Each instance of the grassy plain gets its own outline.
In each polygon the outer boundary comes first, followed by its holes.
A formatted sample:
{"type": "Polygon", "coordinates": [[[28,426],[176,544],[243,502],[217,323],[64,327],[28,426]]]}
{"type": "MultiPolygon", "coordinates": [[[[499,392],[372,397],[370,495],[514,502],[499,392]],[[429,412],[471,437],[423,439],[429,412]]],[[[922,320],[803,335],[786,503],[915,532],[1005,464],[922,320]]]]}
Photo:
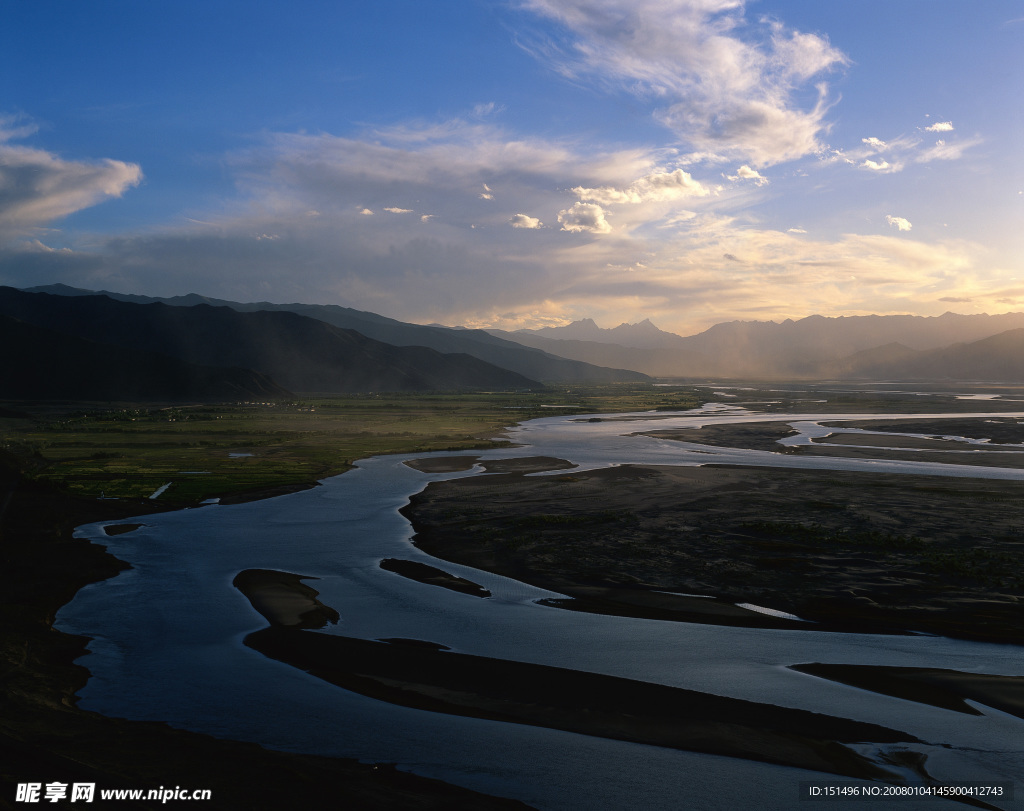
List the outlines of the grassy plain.
{"type": "Polygon", "coordinates": [[[21,460],[22,467],[34,477],[81,497],[130,499],[149,498],[168,482],[170,486],[157,497],[161,504],[180,507],[214,497],[235,497],[266,493],[281,488],[306,485],[349,469],[357,459],[379,454],[487,448],[507,443],[492,439],[506,427],[520,421],[562,413],[588,413],[695,407],[699,402],[692,394],[645,385],[628,384],[554,389],[544,392],[502,392],[358,395],[307,398],[299,402],[149,407],[127,404],[48,404],[8,403],[0,409],[0,447],[21,460]]]}

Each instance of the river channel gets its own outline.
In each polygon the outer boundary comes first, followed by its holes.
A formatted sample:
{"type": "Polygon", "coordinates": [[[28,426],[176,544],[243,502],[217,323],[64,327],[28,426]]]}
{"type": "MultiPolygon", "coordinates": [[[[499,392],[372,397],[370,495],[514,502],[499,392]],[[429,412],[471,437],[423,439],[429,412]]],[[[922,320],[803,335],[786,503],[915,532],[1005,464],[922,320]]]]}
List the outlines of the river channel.
{"type": "MultiPolygon", "coordinates": [[[[368,639],[403,638],[435,642],[460,652],[596,672],[895,726],[929,743],[919,746],[933,775],[945,780],[1014,782],[1024,796],[1024,721],[994,710],[972,717],[856,689],[786,669],[792,663],[815,662],[945,668],[992,674],[1024,675],[1024,652],[1019,647],[925,636],[813,633],[676,623],[586,614],[538,605],[538,600],[556,595],[502,577],[431,558],[410,544],[411,527],[398,511],[432,480],[487,474],[478,468],[462,473],[425,474],[404,464],[406,457],[385,456],[360,461],[356,469],[300,493],[234,506],[215,505],[142,517],[136,531],[108,537],[100,523],[79,528],[78,535],[103,544],[133,567],[112,579],[85,587],[58,615],[59,629],[92,637],[85,663],[92,675],[80,696],[80,707],[118,717],[161,721],[182,728],[286,750],[396,763],[401,768],[548,809],[795,808],[800,780],[830,780],[830,775],[750,761],[616,741],[554,730],[408,709],[350,693],[243,646],[244,636],[267,625],[231,582],[240,570],[273,569],[319,578],[309,582],[342,619],[323,632],[368,639]],[[387,556],[422,561],[480,584],[493,595],[486,600],[410,580],[378,567],[387,556]]],[[[507,431],[516,447],[478,452],[486,460],[542,455],[569,460],[583,469],[631,463],[690,465],[717,463],[944,475],[1024,480],[1024,469],[810,456],[697,445],[639,435],[636,431],[722,423],[864,419],[866,414],[766,414],[710,403],[701,410],[659,416],[657,422],[600,421],[561,416],[535,420],[507,431]]],[[[934,800],[900,803],[897,807],[964,808],[961,804],[934,800]]],[[[848,803],[813,802],[808,808],[848,807],[848,803]]],[[[999,807],[1024,808],[1020,797],[999,807]]],[[[870,415],[897,420],[908,415],[870,415]]]]}

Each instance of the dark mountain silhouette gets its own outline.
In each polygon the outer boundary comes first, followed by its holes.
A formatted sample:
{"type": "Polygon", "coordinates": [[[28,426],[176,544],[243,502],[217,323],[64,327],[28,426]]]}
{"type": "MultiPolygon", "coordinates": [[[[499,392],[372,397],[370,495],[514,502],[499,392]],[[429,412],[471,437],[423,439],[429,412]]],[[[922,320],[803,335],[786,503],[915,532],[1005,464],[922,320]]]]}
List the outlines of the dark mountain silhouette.
{"type": "Polygon", "coordinates": [[[0,315],[0,343],[6,350],[0,354],[0,397],[7,399],[48,399],[126,401],[232,401],[294,398],[293,394],[275,383],[267,376],[245,369],[219,368],[188,363],[165,355],[124,347],[104,345],[0,315]]]}
{"type": "Polygon", "coordinates": [[[60,285],[50,285],[28,289],[24,292],[43,292],[67,296],[104,295],[117,300],[146,304],[159,302],[173,306],[194,306],[200,304],[230,308],[240,312],[290,312],[316,319],[343,329],[354,330],[374,340],[401,347],[419,346],[445,353],[465,354],[535,380],[567,382],[633,382],[647,379],[643,373],[624,368],[608,368],[558,356],[492,335],[483,330],[418,325],[402,322],[369,312],[333,305],[242,303],[205,297],[195,294],[166,298],[159,298],[103,291],[97,292],[60,285]]]}
{"type": "MultiPolygon", "coordinates": [[[[645,375],[767,379],[803,379],[1024,380],[1024,373],[1017,371],[1014,332],[1024,328],[1024,313],[965,315],[950,313],[935,317],[889,316],[810,317],[782,322],[726,322],[686,337],[663,331],[648,321],[603,330],[588,318],[563,327],[518,332],[487,331],[408,324],[371,313],[330,305],[290,305],[221,303],[241,312],[309,315],[316,320],[357,329],[361,333],[399,346],[429,345],[440,351],[464,350],[476,357],[487,356],[506,368],[537,368],[533,376],[551,380],[622,380],[626,368],[645,375]]],[[[219,301],[192,295],[163,300],[182,309],[219,301]]],[[[81,296],[89,292],[54,284],[43,289],[66,296],[81,296]]],[[[246,366],[234,357],[216,362],[220,365],[246,366]]],[[[109,294],[120,298],[149,302],[149,297],[109,294]]],[[[296,387],[271,373],[281,384],[296,387]]]]}
{"type": "Polygon", "coordinates": [[[395,347],[296,313],[263,311],[248,313],[202,304],[190,307],[116,301],[106,296],[64,296],[0,288],[0,312],[34,325],[99,343],[161,353],[194,364],[237,367],[261,372],[292,391],[332,393],[374,391],[412,391],[473,388],[543,388],[540,383],[466,355],[445,354],[423,347],[395,347]]]}

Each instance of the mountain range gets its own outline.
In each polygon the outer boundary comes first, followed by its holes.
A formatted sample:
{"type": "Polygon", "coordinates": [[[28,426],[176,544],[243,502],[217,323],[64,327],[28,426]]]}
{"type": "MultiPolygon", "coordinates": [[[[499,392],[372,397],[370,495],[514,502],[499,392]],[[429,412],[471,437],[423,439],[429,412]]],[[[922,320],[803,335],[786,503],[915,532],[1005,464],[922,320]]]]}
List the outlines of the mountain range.
{"type": "Polygon", "coordinates": [[[111,383],[107,399],[163,399],[167,389],[156,370],[166,371],[167,379],[191,382],[177,391],[178,399],[207,398],[218,392],[265,396],[294,396],[291,392],[421,391],[443,389],[543,389],[542,383],[467,355],[447,354],[424,347],[397,347],[296,313],[267,311],[245,313],[212,305],[174,306],[158,302],[143,304],[118,301],[103,295],[71,296],[33,293],[0,286],[0,312],[15,350],[0,355],[0,376],[6,396],[86,398],[85,392],[104,388],[93,380],[111,383]],[[76,358],[76,369],[68,369],[67,356],[76,358]]]}
{"type": "Polygon", "coordinates": [[[601,330],[590,318],[561,327],[511,332],[491,331],[495,335],[563,356],[643,371],[651,376],[681,377],[694,376],[765,379],[945,379],[1018,380],[1013,331],[1024,328],[1024,313],[963,315],[948,313],[934,318],[908,315],[835,317],[814,316],[780,322],[723,322],[695,335],[682,336],[662,331],[648,321],[601,330]],[[983,344],[975,350],[952,350],[956,344],[968,345],[1007,332],[1005,340],[983,344]],[[960,360],[974,353],[986,354],[984,361],[962,367],[960,360]]]}
{"type": "Polygon", "coordinates": [[[397,347],[424,347],[446,354],[463,354],[534,380],[570,383],[590,382],[594,383],[635,382],[646,380],[646,375],[633,370],[609,368],[555,355],[492,335],[483,330],[420,325],[403,322],[373,313],[335,305],[244,303],[206,297],[195,294],[162,298],[103,291],[93,291],[57,284],[30,288],[23,292],[36,292],[73,297],[100,295],[119,301],[140,304],[158,303],[180,307],[198,306],[225,307],[240,312],[285,312],[307,317],[343,329],[355,331],[368,338],[397,347]]]}
{"type": "Polygon", "coordinates": [[[241,303],[190,295],[163,299],[54,285],[26,290],[0,287],[0,340],[18,350],[0,355],[0,398],[35,397],[95,399],[262,399],[294,397],[294,393],[484,389],[538,389],[549,383],[649,381],[649,376],[772,379],[1024,381],[1024,313],[989,315],[811,317],[781,322],[725,322],[688,337],[661,330],[648,320],[604,330],[589,318],[562,327],[507,332],[409,324],[368,312],[332,305],[241,303]]]}

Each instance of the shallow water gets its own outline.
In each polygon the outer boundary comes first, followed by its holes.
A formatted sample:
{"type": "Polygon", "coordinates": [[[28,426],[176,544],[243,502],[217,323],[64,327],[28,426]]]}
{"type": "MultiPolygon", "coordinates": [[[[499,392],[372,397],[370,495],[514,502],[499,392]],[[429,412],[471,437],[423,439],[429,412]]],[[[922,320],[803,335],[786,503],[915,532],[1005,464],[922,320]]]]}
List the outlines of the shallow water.
{"type": "MultiPolygon", "coordinates": [[[[94,637],[86,663],[93,675],[81,695],[81,707],[120,717],[166,721],[175,726],[285,749],[399,763],[400,767],[547,808],[793,808],[800,781],[832,779],[819,773],[392,706],[342,690],[242,646],[243,636],[266,625],[230,582],[244,568],[278,569],[321,578],[310,583],[341,616],[336,633],[365,638],[403,637],[428,640],[474,654],[575,668],[833,714],[898,728],[926,740],[931,771],[946,780],[1014,780],[1024,792],[1024,720],[991,711],[977,718],[881,696],[786,670],[788,664],[810,661],[939,667],[1015,676],[1024,673],[1020,647],[935,638],[771,631],[597,616],[539,606],[535,601],[552,594],[511,580],[428,557],[409,543],[411,529],[398,510],[431,480],[479,475],[479,471],[424,475],[391,456],[361,461],[356,469],[308,491],[259,502],[144,516],[137,531],[108,538],[99,524],[80,528],[79,535],[97,540],[135,567],[108,581],[88,586],[58,615],[60,629],[94,637]],[[486,600],[419,583],[378,568],[385,556],[420,560],[483,585],[494,595],[486,600]]],[[[650,422],[588,422],[560,416],[533,421],[509,432],[519,447],[479,452],[487,460],[540,455],[570,459],[585,469],[634,462],[669,464],[728,463],[1024,479],[1024,470],[838,458],[811,459],[629,436],[635,431],[717,422],[863,419],[866,415],[764,415],[714,403],[699,412],[650,422]]],[[[963,807],[930,800],[928,808],[963,807]]]]}

